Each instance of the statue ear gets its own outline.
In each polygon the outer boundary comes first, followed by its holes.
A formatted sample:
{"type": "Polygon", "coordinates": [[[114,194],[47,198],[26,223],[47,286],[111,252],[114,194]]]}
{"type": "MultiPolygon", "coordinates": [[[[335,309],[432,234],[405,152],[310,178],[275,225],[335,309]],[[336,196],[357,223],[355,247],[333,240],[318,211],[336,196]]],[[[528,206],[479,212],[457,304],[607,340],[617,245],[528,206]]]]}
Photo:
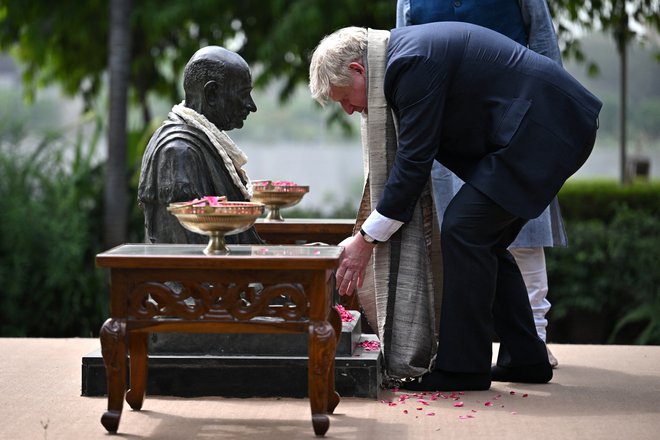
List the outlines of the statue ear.
{"type": "Polygon", "coordinates": [[[204,86],[204,99],[206,104],[210,107],[216,107],[219,97],[219,86],[217,82],[213,80],[207,82],[204,86]]]}

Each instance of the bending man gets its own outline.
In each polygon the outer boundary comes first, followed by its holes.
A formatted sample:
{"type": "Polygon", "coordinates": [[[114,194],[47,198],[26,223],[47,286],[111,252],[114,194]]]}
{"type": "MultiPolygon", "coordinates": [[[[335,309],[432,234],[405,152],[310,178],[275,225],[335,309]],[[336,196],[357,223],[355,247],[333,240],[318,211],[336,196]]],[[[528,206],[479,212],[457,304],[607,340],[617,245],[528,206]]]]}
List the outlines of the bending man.
{"type": "Polygon", "coordinates": [[[525,285],[515,261],[507,249],[527,220],[538,216],[556,195],[566,179],[581,167],[593,148],[601,102],[556,63],[487,28],[465,23],[446,22],[392,29],[383,48],[369,46],[370,34],[386,32],[353,27],[342,29],[323,39],[313,54],[310,69],[310,89],[313,97],[322,103],[329,99],[340,104],[348,114],[382,110],[368,107],[369,92],[382,93],[398,128],[398,148],[377,206],[363,224],[360,233],[343,241],[344,256],[336,275],[340,294],[351,294],[360,285],[374,247],[405,227],[428,179],[435,159],[466,182],[445,210],[441,235],[443,267],[443,294],[435,369],[407,388],[421,390],[446,390],[489,389],[491,381],[546,383],[553,377],[545,346],[536,332],[525,285]],[[380,66],[367,65],[365,56],[382,49],[384,76],[380,81],[369,73],[380,66]],[[491,368],[493,330],[501,339],[497,364],[491,368]]]}

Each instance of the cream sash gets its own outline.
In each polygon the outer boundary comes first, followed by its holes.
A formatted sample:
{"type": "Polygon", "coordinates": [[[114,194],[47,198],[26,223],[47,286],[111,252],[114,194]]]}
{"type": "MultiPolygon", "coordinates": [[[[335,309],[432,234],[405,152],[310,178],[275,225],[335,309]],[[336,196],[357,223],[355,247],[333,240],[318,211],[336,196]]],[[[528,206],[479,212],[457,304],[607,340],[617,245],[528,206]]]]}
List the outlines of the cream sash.
{"type": "MultiPolygon", "coordinates": [[[[412,220],[401,227],[388,242],[377,245],[367,270],[364,286],[358,293],[360,303],[369,322],[379,335],[384,360],[385,385],[395,385],[398,380],[419,377],[432,368],[437,350],[437,332],[441,294],[441,264],[437,223],[432,197],[431,185],[429,181],[416,207],[412,220]]],[[[363,156],[365,176],[365,187],[356,223],[357,229],[377,205],[388,177],[397,149],[396,121],[386,102],[383,90],[387,47],[390,32],[368,29],[367,66],[368,114],[363,115],[362,124],[363,156]]]]}

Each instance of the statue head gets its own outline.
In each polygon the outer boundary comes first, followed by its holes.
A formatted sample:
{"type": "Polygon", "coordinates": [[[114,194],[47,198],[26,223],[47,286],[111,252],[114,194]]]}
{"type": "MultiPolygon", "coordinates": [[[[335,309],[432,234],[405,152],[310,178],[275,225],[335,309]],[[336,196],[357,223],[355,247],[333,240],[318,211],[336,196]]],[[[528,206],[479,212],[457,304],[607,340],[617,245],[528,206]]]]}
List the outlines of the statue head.
{"type": "Polygon", "coordinates": [[[244,121],[251,112],[256,112],[257,108],[251,96],[252,86],[251,72],[248,65],[242,57],[236,53],[218,46],[207,46],[197,51],[188,62],[184,71],[184,81],[185,105],[203,115],[221,130],[229,130],[242,127],[244,121]]]}

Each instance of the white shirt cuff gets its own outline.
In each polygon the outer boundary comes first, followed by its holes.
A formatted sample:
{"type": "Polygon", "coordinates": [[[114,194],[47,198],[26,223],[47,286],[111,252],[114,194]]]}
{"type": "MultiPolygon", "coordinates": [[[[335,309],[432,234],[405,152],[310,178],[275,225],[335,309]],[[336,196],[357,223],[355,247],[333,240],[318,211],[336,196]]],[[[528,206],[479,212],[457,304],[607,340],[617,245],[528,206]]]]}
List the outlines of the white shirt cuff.
{"type": "Polygon", "coordinates": [[[383,242],[389,240],[392,235],[403,225],[403,222],[386,217],[374,210],[365,221],[362,226],[362,229],[370,236],[379,241],[383,242]]]}

